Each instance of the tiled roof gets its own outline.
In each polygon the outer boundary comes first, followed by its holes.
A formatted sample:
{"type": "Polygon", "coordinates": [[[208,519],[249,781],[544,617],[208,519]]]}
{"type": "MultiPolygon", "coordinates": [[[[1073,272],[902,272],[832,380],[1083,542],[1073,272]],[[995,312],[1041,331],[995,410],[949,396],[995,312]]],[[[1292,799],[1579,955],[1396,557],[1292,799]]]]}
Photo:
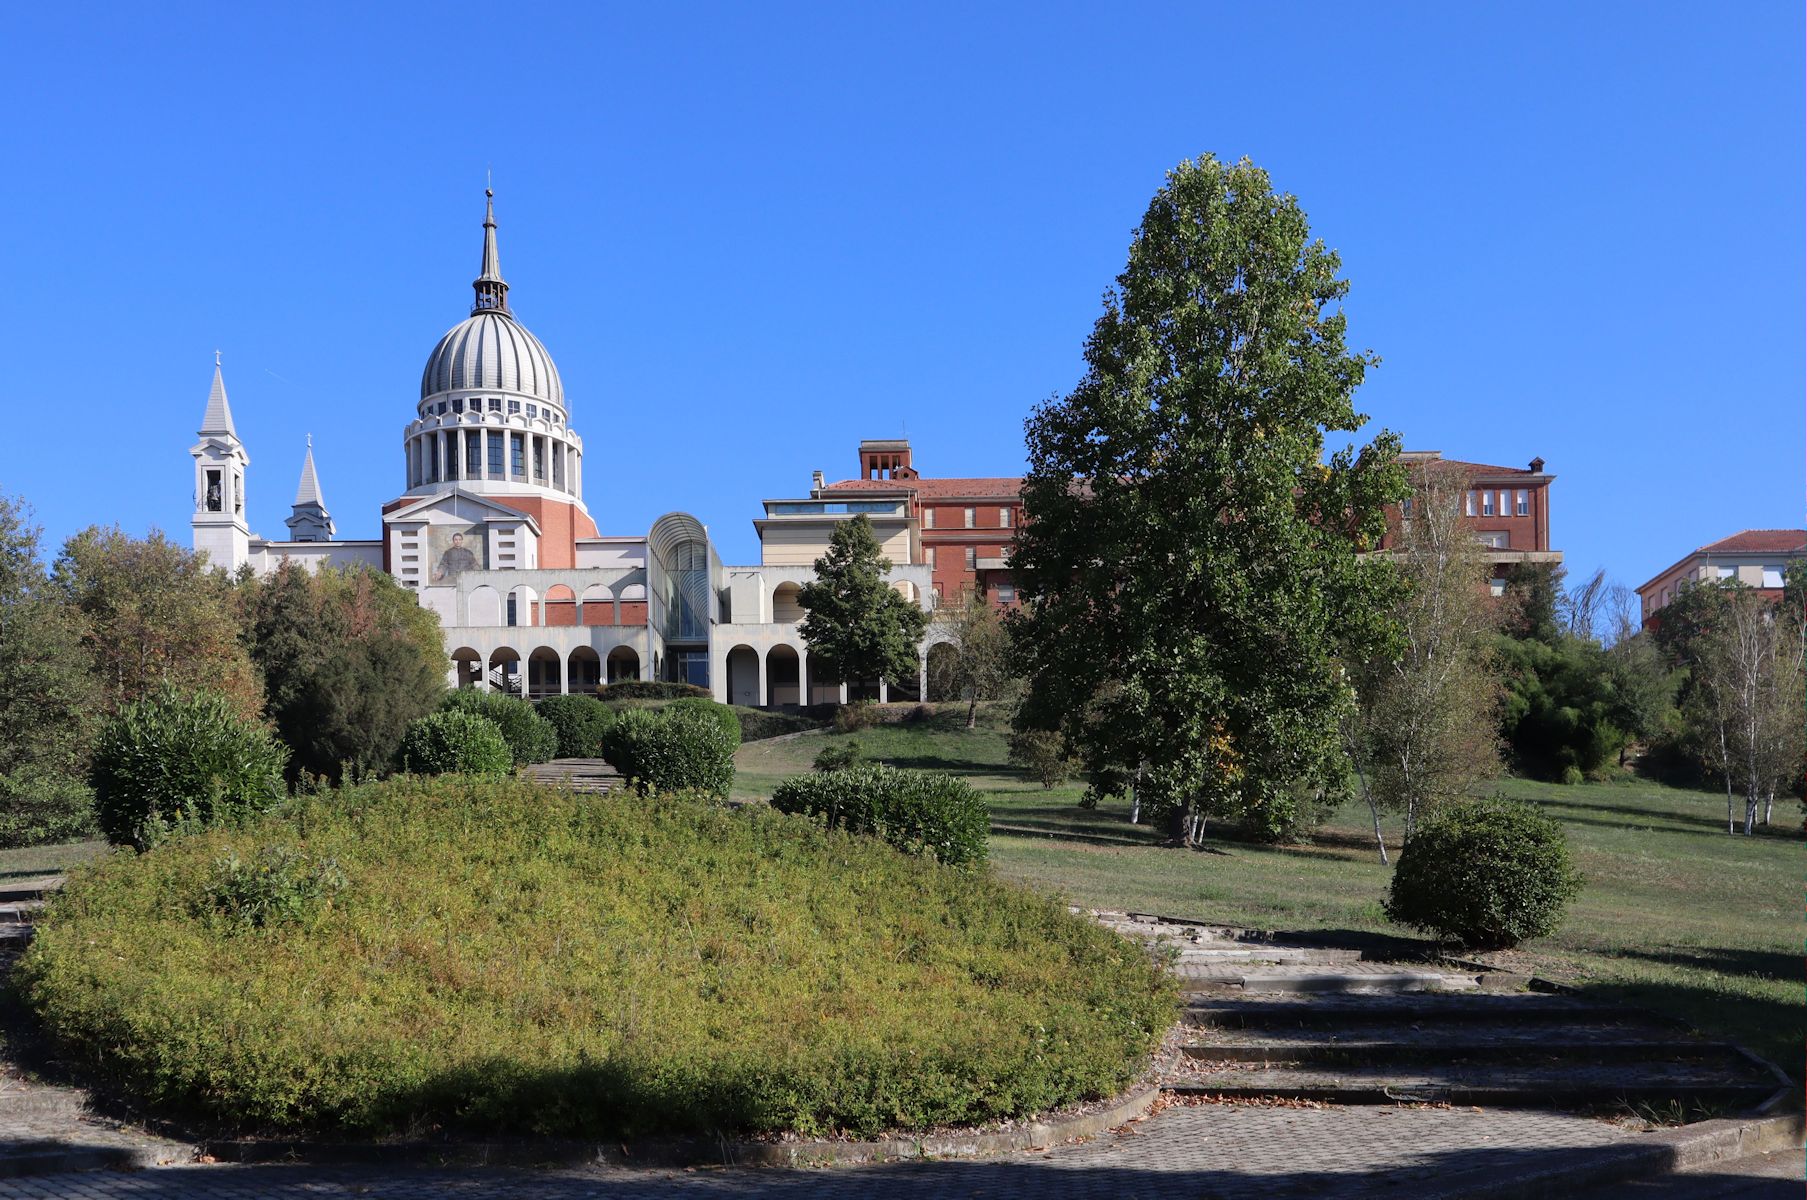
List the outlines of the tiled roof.
{"type": "Polygon", "coordinates": [[[1807,550],[1807,530],[1746,530],[1698,548],[1695,554],[1740,553],[1796,553],[1807,550]]]}
{"type": "Polygon", "coordinates": [[[1422,466],[1434,469],[1447,469],[1477,476],[1532,476],[1538,474],[1525,467],[1510,467],[1443,458],[1405,461],[1407,466],[1422,466]]]}
{"type": "Polygon", "coordinates": [[[1018,477],[993,477],[989,478],[932,478],[877,480],[843,480],[827,485],[826,490],[846,492],[893,492],[899,490],[913,491],[922,499],[985,498],[1013,498],[1020,494],[1022,479],[1018,477]]]}

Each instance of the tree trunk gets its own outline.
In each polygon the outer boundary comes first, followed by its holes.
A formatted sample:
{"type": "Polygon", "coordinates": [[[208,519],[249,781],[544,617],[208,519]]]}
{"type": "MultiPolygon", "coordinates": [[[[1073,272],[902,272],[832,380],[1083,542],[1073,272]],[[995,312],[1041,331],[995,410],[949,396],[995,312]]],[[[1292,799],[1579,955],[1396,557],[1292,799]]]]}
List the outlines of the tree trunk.
{"type": "Polygon", "coordinates": [[[978,688],[973,688],[971,694],[966,724],[966,729],[972,729],[976,727],[976,709],[978,701],[978,688]]]}
{"type": "Polygon", "coordinates": [[[1770,826],[1773,814],[1774,794],[1774,790],[1770,789],[1766,795],[1762,820],[1762,824],[1766,827],[1770,826]]]}
{"type": "Polygon", "coordinates": [[[1377,807],[1366,781],[1365,773],[1358,761],[1352,759],[1357,775],[1363,798],[1370,809],[1376,841],[1380,858],[1383,865],[1390,865],[1388,854],[1382,833],[1381,822],[1377,807]]]}

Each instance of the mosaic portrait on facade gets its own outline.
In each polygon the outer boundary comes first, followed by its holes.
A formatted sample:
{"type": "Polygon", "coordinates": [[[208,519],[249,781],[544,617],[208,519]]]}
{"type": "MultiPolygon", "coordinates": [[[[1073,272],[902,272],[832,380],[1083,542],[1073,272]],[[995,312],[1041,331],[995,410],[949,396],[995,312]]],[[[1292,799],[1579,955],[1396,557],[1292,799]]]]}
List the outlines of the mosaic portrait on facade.
{"type": "Polygon", "coordinates": [[[434,524],[427,527],[428,559],[430,566],[429,583],[435,585],[454,584],[461,572],[484,569],[485,538],[482,525],[455,526],[434,524]]]}

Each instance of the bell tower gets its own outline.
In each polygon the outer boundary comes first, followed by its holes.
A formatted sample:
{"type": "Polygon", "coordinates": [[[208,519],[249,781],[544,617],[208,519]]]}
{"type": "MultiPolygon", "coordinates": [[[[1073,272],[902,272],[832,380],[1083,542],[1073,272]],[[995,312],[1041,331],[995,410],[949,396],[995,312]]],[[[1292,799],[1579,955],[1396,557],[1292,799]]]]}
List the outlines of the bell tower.
{"type": "Polygon", "coordinates": [[[210,564],[231,572],[249,559],[250,534],[245,515],[245,479],[249,458],[235,429],[223,381],[218,350],[215,369],[198,442],[190,449],[195,461],[195,506],[191,522],[194,550],[207,553],[210,564]]]}

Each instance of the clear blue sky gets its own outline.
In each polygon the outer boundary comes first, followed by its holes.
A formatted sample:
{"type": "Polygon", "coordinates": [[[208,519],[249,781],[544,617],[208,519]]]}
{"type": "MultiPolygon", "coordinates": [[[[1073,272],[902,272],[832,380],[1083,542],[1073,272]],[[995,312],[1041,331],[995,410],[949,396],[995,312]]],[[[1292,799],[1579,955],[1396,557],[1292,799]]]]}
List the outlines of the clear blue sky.
{"type": "Polygon", "coordinates": [[[493,168],[510,301],[558,361],[586,451],[586,499],[605,533],[641,533],[660,512],[684,508],[707,522],[728,561],[754,561],[758,500],[803,492],[813,468],[850,476],[859,438],[907,433],[926,474],[996,475],[1020,471],[1025,413],[1078,379],[1082,344],[1147,200],[1175,161],[1203,152],[1252,158],[1295,195],[1345,264],[1352,341],[1383,356],[1358,405],[1414,447],[1514,466],[1541,454],[1554,472],[1554,536],[1576,574],[1600,565],[1634,585],[1696,545],[1743,528],[1803,524],[1803,26],[1799,4],[1090,5],[298,5],[14,6],[4,15],[5,331],[12,418],[0,486],[32,502],[52,544],[92,521],[188,535],[194,442],[217,346],[249,452],[252,529],[280,536],[309,431],[342,536],[376,537],[379,505],[402,491],[401,427],[412,417],[422,363],[441,333],[466,315],[478,262],[484,170],[493,168]]]}

